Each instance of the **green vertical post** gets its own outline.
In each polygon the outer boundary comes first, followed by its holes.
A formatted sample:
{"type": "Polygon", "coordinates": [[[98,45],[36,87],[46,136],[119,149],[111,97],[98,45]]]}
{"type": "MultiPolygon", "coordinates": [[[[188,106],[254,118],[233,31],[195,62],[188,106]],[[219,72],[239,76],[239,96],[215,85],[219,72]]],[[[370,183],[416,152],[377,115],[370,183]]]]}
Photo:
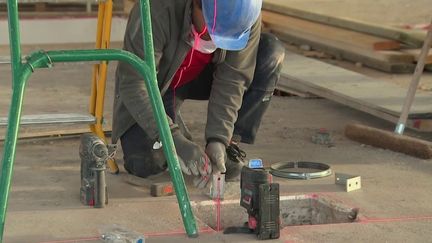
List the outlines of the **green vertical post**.
{"type": "Polygon", "coordinates": [[[8,13],[9,37],[11,57],[12,79],[12,86],[13,90],[12,97],[12,102],[9,113],[9,118],[6,135],[2,165],[0,184],[0,201],[1,205],[0,212],[0,242],[2,242],[8,198],[13,171],[13,165],[15,156],[17,139],[18,135],[22,104],[23,102],[23,96],[25,88],[25,82],[28,77],[24,78],[21,74],[20,70],[22,66],[21,59],[20,38],[20,34],[18,18],[18,7],[17,0],[8,0],[7,5],[8,13]]]}
{"type": "Polygon", "coordinates": [[[155,109],[159,104],[163,104],[157,84],[156,70],[154,56],[154,51],[149,0],[140,0],[141,14],[142,27],[144,47],[144,60],[149,67],[151,72],[150,76],[151,78],[150,82],[154,83],[151,87],[147,86],[147,88],[153,108],[155,118],[158,125],[165,155],[168,161],[169,171],[172,179],[184,225],[186,232],[189,237],[197,237],[198,235],[196,223],[191,206],[188,194],[174,145],[169,125],[167,121],[166,114],[164,110],[155,109]]]}

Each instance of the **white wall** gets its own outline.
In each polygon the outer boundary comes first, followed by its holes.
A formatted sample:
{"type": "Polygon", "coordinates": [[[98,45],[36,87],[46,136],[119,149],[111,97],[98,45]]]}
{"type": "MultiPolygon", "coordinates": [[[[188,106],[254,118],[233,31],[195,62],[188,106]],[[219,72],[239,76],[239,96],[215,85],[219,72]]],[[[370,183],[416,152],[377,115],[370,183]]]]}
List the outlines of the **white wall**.
{"type": "MultiPolygon", "coordinates": [[[[49,44],[72,43],[87,43],[95,42],[96,36],[97,18],[54,18],[50,19],[25,19],[20,21],[21,44],[49,44]]],[[[126,18],[113,17],[112,24],[111,41],[122,41],[127,20],[126,18]]],[[[9,45],[8,26],[7,19],[0,19],[0,45],[9,45]]]]}

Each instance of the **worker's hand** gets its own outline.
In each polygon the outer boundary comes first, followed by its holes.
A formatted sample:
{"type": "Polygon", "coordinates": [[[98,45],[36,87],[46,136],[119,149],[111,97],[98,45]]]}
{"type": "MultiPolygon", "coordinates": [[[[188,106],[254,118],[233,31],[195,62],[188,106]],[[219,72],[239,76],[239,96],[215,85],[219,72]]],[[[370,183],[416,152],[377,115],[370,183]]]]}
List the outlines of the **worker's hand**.
{"type": "Polygon", "coordinates": [[[200,147],[200,146],[189,140],[185,137],[183,135],[177,128],[172,134],[177,153],[179,157],[180,166],[183,172],[188,175],[201,176],[208,176],[212,173],[212,168],[208,157],[200,147]]]}
{"type": "Polygon", "coordinates": [[[193,183],[195,187],[199,189],[203,189],[203,188],[207,187],[208,183],[210,182],[211,176],[212,175],[208,175],[206,176],[202,176],[194,178],[193,183]]]}
{"type": "Polygon", "coordinates": [[[215,165],[220,173],[225,173],[226,171],[225,162],[226,164],[227,156],[226,151],[226,147],[223,143],[215,141],[211,141],[207,146],[206,149],[206,153],[210,159],[211,163],[215,165]]]}

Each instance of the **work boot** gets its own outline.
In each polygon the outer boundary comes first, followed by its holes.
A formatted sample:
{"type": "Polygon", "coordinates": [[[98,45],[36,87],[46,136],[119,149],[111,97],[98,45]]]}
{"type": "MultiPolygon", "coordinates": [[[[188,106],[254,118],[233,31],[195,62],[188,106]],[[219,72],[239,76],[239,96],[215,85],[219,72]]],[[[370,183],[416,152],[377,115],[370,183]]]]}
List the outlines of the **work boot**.
{"type": "Polygon", "coordinates": [[[146,149],[144,154],[138,154],[130,155],[124,159],[124,168],[128,173],[139,177],[146,178],[150,176],[156,175],[163,172],[167,169],[167,163],[164,155],[162,149],[155,150],[153,149],[146,149]]]}
{"type": "Polygon", "coordinates": [[[168,170],[163,171],[157,174],[148,176],[145,178],[133,175],[128,173],[123,175],[122,178],[124,181],[130,184],[137,186],[142,186],[149,187],[153,184],[155,183],[159,183],[170,182],[171,178],[168,170]]]}
{"type": "Polygon", "coordinates": [[[242,167],[246,164],[246,154],[243,150],[239,148],[239,143],[241,139],[239,136],[233,136],[232,140],[226,149],[227,156],[227,160],[225,166],[226,166],[225,181],[229,182],[238,181],[240,180],[240,175],[242,167]]]}
{"type": "Polygon", "coordinates": [[[134,124],[121,138],[121,144],[123,151],[124,167],[127,172],[136,176],[145,178],[149,176],[158,174],[166,170],[167,164],[162,148],[159,143],[148,137],[147,135],[138,124],[134,124]]]}

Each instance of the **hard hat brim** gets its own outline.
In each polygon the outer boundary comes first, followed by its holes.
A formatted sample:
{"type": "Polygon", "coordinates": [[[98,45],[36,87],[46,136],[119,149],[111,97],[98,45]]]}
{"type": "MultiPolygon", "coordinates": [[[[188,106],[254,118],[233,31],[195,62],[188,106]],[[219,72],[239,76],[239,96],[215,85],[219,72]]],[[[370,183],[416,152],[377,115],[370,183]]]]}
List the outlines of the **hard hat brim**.
{"type": "Polygon", "coordinates": [[[210,34],[211,39],[218,48],[226,50],[235,51],[241,50],[245,48],[248,42],[250,33],[250,30],[247,30],[240,35],[236,37],[232,37],[232,36],[228,37],[222,36],[215,34],[210,34]]]}

